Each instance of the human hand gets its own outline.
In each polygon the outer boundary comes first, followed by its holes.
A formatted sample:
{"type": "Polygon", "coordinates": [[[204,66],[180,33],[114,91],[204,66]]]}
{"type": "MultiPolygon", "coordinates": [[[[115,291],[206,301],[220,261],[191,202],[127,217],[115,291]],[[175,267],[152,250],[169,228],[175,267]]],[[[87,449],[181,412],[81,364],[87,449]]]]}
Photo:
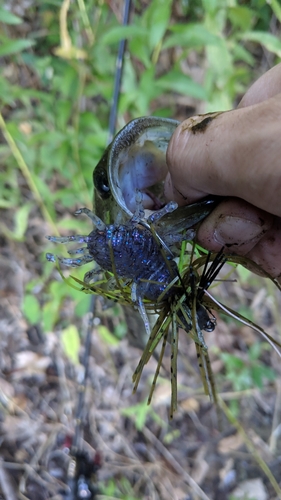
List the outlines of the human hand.
{"type": "Polygon", "coordinates": [[[180,205],[185,205],[211,194],[226,197],[203,222],[200,226],[197,235],[197,240],[203,247],[216,252],[225,246],[225,253],[232,253],[245,256],[252,260],[273,277],[281,276],[281,137],[280,133],[281,113],[281,63],[270,70],[254,83],[244,96],[237,109],[227,112],[193,117],[186,120],[177,128],[169,144],[167,154],[168,174],[165,185],[166,199],[175,200],[180,205]]]}

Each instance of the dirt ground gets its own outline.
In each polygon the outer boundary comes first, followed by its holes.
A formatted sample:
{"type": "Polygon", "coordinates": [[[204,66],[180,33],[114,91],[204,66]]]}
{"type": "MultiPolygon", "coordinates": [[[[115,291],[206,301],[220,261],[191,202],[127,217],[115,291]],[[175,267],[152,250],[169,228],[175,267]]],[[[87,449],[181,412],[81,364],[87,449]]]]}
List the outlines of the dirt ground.
{"type": "MultiPolygon", "coordinates": [[[[219,315],[215,331],[206,335],[216,380],[222,399],[228,404],[233,400],[238,400],[239,420],[245,431],[239,430],[224,417],[220,431],[215,409],[203,393],[193,344],[185,333],[181,331],[178,364],[179,406],[173,420],[168,419],[170,400],[169,368],[170,358],[167,350],[151,407],[145,406],[151,380],[157,361],[153,358],[145,368],[136,394],[132,396],[132,376],[142,351],[130,345],[127,337],[115,345],[110,345],[100,334],[100,325],[94,326],[91,334],[92,346],[89,355],[89,377],[83,407],[79,407],[79,385],[83,372],[83,365],[72,365],[63,352],[59,331],[42,333],[39,325],[29,326],[21,313],[24,285],[40,272],[40,256],[44,248],[45,226],[39,215],[34,213],[24,242],[16,244],[1,236],[1,312],[0,316],[1,364],[0,390],[1,398],[1,437],[0,498],[7,500],[26,498],[32,500],[68,498],[81,498],[67,496],[72,480],[71,472],[73,465],[70,449],[77,432],[77,414],[80,422],[77,459],[85,475],[91,477],[91,484],[110,484],[112,478],[126,498],[193,500],[207,498],[217,500],[241,498],[272,500],[278,498],[269,470],[281,487],[281,442],[279,437],[281,404],[280,361],[273,349],[263,351],[262,361],[276,370],[276,380],[266,382],[262,390],[254,387],[235,393],[232,384],[225,379],[222,360],[215,353],[214,346],[225,352],[236,354],[247,363],[248,349],[257,342],[259,336],[248,327],[225,321],[219,315]],[[268,467],[263,471],[257,461],[260,457],[268,467]],[[246,435],[255,451],[250,450],[246,435]]],[[[256,278],[259,287],[223,282],[217,288],[217,296],[238,309],[243,304],[250,304],[254,319],[272,335],[279,335],[273,314],[276,309],[275,299],[280,306],[280,295],[270,296],[264,279],[256,278]]],[[[65,304],[61,312],[64,319],[76,325],[85,336],[88,317],[79,322],[74,315],[70,304],[65,304]]],[[[101,313],[100,321],[112,331],[122,318],[122,313],[115,315],[109,309],[101,313]]],[[[119,498],[114,488],[112,494],[101,495],[96,498],[119,498]]]]}

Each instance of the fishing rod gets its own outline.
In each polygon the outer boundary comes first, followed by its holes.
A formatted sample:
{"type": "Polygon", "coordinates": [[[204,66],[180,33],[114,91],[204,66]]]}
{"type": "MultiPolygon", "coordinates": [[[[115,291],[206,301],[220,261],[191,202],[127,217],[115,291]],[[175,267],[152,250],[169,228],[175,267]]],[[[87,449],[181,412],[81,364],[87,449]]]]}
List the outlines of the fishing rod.
{"type": "MultiPolygon", "coordinates": [[[[83,453],[81,449],[81,445],[83,434],[83,414],[85,406],[85,395],[86,387],[89,376],[89,356],[91,351],[92,341],[92,332],[94,324],[96,310],[97,296],[92,294],[89,309],[89,318],[87,326],[82,363],[84,369],[78,389],[78,398],[75,419],[75,430],[71,448],[71,456],[83,459],[83,453]]],[[[126,44],[127,40],[125,38],[120,41],[118,49],[118,53],[116,61],[116,67],[112,102],[110,110],[108,130],[108,139],[107,144],[111,143],[116,131],[116,126],[119,100],[122,81],[124,62],[124,56],[126,48],[126,44]]],[[[131,0],[125,0],[124,4],[122,26],[128,26],[131,7],[131,0]]],[[[77,492],[71,491],[68,500],[75,500],[82,497],[78,495],[77,487],[73,485],[77,492]]],[[[95,498],[95,492],[93,495],[86,498],[95,498]]],[[[88,488],[86,482],[83,487],[88,488]]],[[[87,493],[86,488],[84,493],[87,493]]],[[[70,489],[73,490],[72,486],[70,489]]]]}

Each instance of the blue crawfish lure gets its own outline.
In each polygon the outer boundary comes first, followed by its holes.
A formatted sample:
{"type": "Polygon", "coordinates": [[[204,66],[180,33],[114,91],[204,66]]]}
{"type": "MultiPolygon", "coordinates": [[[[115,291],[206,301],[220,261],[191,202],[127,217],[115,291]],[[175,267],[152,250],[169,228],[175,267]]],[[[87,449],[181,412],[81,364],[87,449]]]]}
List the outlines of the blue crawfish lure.
{"type": "MultiPolygon", "coordinates": [[[[86,243],[86,246],[73,250],[69,250],[69,254],[75,254],[78,256],[69,258],[57,257],[50,253],[47,254],[47,260],[54,262],[58,260],[61,264],[71,267],[81,266],[94,260],[102,270],[117,274],[116,277],[132,281],[132,301],[137,304],[147,327],[147,320],[144,316],[143,298],[155,303],[163,293],[166,300],[171,295],[176,293],[176,287],[170,287],[165,295],[165,290],[178,276],[177,265],[173,258],[172,248],[178,243],[186,239],[190,240],[194,238],[195,231],[191,228],[209,213],[216,202],[212,200],[206,200],[189,206],[189,218],[184,214],[186,228],[184,233],[175,230],[171,231],[171,227],[163,224],[158,228],[157,224],[178,210],[182,213],[187,211],[186,207],[178,209],[176,203],[171,202],[145,219],[141,217],[144,213],[140,202],[138,202],[137,210],[133,218],[123,224],[106,224],[86,207],[77,211],[76,215],[85,214],[91,219],[95,227],[89,235],[81,235],[62,237],[47,236],[49,240],[56,243],[86,243]]],[[[84,281],[89,284],[98,270],[94,270],[85,274],[84,281]]],[[[199,318],[200,328],[208,328],[206,318],[201,312],[199,318]]]]}

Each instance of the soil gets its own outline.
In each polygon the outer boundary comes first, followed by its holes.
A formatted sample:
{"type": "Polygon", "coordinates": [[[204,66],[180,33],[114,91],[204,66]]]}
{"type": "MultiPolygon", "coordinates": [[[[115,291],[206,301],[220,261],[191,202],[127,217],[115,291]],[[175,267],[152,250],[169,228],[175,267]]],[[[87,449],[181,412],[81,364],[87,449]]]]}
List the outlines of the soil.
{"type": "MultiPolygon", "coordinates": [[[[99,324],[91,329],[91,347],[87,354],[89,368],[86,392],[79,384],[83,374],[83,341],[80,354],[80,363],[73,365],[64,353],[60,337],[61,325],[53,332],[42,332],[39,325],[29,325],[21,312],[25,284],[40,273],[40,258],[44,245],[45,226],[38,214],[34,213],[25,241],[15,243],[2,237],[0,265],[1,287],[0,335],[1,341],[1,433],[0,498],[7,499],[27,498],[33,500],[56,498],[80,498],[70,496],[69,489],[73,491],[73,465],[76,461],[81,476],[81,467],[92,489],[99,485],[100,490],[113,479],[123,493],[123,498],[170,499],[180,500],[206,498],[219,500],[235,498],[248,498],[234,495],[239,485],[245,493],[250,488],[252,498],[274,499],[278,497],[268,476],[257,463],[257,458],[264,461],[280,486],[281,444],[278,433],[280,416],[280,362],[273,348],[262,352],[263,365],[274,366],[276,377],[275,381],[266,381],[262,389],[250,385],[247,390],[235,392],[231,383],[226,379],[224,365],[216,350],[232,353],[249,364],[248,350],[260,339],[249,327],[228,322],[218,315],[216,330],[205,335],[209,349],[214,375],[221,398],[229,405],[237,401],[238,419],[256,452],[250,450],[244,436],[223,414],[222,423],[218,421],[216,409],[203,393],[193,342],[185,332],[180,332],[178,367],[178,409],[172,421],[168,419],[170,403],[169,346],[165,355],[159,381],[150,408],[145,404],[157,362],[153,357],[145,368],[136,394],[132,395],[132,376],[142,352],[135,344],[139,322],[136,317],[131,333],[115,345],[110,345],[101,334],[101,323],[113,332],[124,317],[120,309],[117,316],[109,309],[105,311],[98,305],[99,324]],[[128,487],[131,495],[126,497],[128,487]]],[[[251,304],[254,319],[273,336],[280,335],[274,319],[273,297],[268,295],[265,279],[257,278],[260,287],[223,282],[217,288],[217,297],[229,303],[238,310],[242,305],[251,304]]],[[[82,320],[77,319],[68,303],[62,313],[65,321],[76,325],[84,338],[87,328],[88,316],[82,320]]],[[[276,299],[280,304],[280,295],[277,291],[276,299]]],[[[96,498],[113,498],[103,495],[96,498]]]]}

